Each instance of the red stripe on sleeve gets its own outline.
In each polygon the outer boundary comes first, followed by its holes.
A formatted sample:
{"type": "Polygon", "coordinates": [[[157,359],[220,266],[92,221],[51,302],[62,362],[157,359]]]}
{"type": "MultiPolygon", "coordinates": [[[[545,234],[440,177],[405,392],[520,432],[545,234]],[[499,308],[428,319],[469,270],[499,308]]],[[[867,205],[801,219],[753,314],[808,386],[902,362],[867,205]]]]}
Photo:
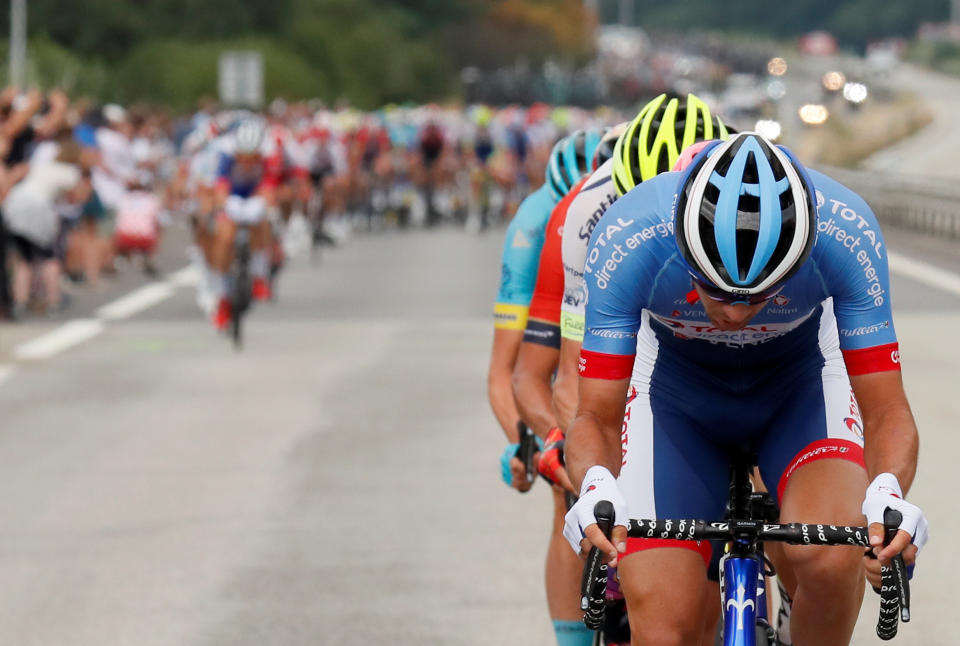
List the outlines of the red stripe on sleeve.
{"type": "Polygon", "coordinates": [[[601,353],[585,350],[581,350],[578,369],[581,377],[614,380],[627,378],[631,376],[635,355],[618,355],[601,353]]]}
{"type": "Polygon", "coordinates": [[[899,347],[897,342],[873,347],[854,350],[843,350],[842,352],[848,375],[853,376],[886,371],[901,370],[899,347]]]}

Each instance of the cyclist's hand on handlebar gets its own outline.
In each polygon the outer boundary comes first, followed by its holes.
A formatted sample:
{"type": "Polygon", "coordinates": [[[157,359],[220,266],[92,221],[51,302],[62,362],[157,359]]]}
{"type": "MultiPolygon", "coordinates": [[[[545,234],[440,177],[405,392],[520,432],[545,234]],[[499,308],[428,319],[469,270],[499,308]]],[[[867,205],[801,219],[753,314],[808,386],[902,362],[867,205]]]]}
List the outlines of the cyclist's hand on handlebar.
{"type": "Polygon", "coordinates": [[[862,506],[862,512],[866,516],[869,527],[870,544],[881,565],[887,565],[891,558],[904,551],[912,542],[920,551],[928,539],[928,523],[919,507],[904,500],[898,480],[892,473],[882,473],[876,477],[868,487],[862,506]],[[902,521],[895,537],[888,546],[883,546],[884,538],[883,515],[888,507],[902,513],[902,521]]]}
{"type": "Polygon", "coordinates": [[[610,565],[616,566],[618,554],[626,549],[627,528],[626,524],[628,519],[626,502],[618,487],[616,480],[609,470],[602,466],[597,465],[590,468],[583,479],[579,499],[565,516],[564,536],[575,552],[585,556],[590,547],[596,546],[603,552],[610,565]],[[606,500],[612,503],[614,510],[612,540],[608,540],[598,526],[594,514],[594,507],[600,500],[606,500]]]}
{"type": "Polygon", "coordinates": [[[553,485],[558,485],[569,491],[576,493],[564,466],[564,434],[560,428],[556,427],[549,431],[545,439],[543,449],[535,460],[538,473],[553,485]]]}
{"type": "MultiPolygon", "coordinates": [[[[863,561],[867,580],[874,589],[878,591],[881,587],[881,565],[875,554],[873,548],[868,548],[863,561]]],[[[908,573],[912,574],[913,566],[915,565],[918,549],[916,545],[910,544],[902,553],[904,562],[908,569],[908,573]]]]}
{"type": "Polygon", "coordinates": [[[533,484],[527,477],[526,469],[523,461],[514,455],[510,460],[509,465],[512,476],[512,486],[520,492],[525,492],[531,489],[533,484]]]}
{"type": "Polygon", "coordinates": [[[518,443],[508,444],[500,458],[502,479],[506,485],[522,492],[528,491],[531,487],[532,483],[528,481],[524,464],[516,455],[519,444],[518,443]]]}

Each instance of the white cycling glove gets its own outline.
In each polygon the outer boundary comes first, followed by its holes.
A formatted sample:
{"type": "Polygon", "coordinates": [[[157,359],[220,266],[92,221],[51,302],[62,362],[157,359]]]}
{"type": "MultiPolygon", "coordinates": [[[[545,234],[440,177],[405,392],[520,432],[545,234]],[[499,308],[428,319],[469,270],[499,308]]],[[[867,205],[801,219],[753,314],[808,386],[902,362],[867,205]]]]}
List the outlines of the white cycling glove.
{"type": "Polygon", "coordinates": [[[867,489],[865,498],[862,505],[862,513],[866,516],[868,524],[878,523],[882,524],[885,509],[889,507],[900,512],[903,518],[899,528],[909,533],[913,537],[912,541],[920,551],[928,539],[928,523],[921,509],[915,505],[903,499],[901,487],[896,477],[890,473],[882,473],[876,477],[867,489]]]}
{"type": "Polygon", "coordinates": [[[617,484],[616,479],[608,469],[597,464],[588,470],[582,482],[579,499],[567,513],[565,517],[564,536],[575,552],[580,555],[581,549],[580,541],[584,538],[583,529],[597,522],[594,513],[594,507],[598,502],[605,500],[612,503],[614,510],[614,525],[626,526],[628,518],[626,502],[617,484]]]}

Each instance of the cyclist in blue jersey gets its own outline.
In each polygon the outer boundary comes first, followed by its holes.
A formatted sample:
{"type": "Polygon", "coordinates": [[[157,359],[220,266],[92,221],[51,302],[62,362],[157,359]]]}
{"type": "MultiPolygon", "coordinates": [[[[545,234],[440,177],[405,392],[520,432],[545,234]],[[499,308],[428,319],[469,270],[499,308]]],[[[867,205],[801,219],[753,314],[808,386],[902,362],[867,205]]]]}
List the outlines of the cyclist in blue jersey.
{"type": "MultiPolygon", "coordinates": [[[[920,509],[903,499],[916,470],[918,435],[902,385],[899,352],[891,312],[885,245],[875,218],[861,197],[823,174],[804,169],[788,150],[774,145],[752,132],[706,145],[684,171],[661,174],[632,189],[609,208],[594,228],[584,271],[587,299],[578,410],[566,443],[567,469],[582,496],[566,517],[565,535],[576,551],[596,544],[617,564],[635,642],[654,645],[690,644],[700,640],[703,620],[702,579],[711,554],[709,544],[626,538],[627,518],[720,518],[724,512],[730,452],[746,448],[756,453],[762,477],[781,507],[781,520],[857,526],[866,515],[875,552],[882,563],[902,551],[909,562],[927,539],[927,523],[920,509]],[[612,542],[604,538],[593,518],[593,507],[600,499],[613,502],[616,517],[612,542]],[[886,506],[902,511],[904,520],[894,541],[882,550],[882,515],[886,506]]],[[[794,646],[849,643],[863,595],[863,556],[857,551],[788,545],[783,553],[798,579],[790,627],[794,646]]]]}
{"type": "Polygon", "coordinates": [[[227,297],[226,273],[229,269],[236,232],[239,226],[247,226],[250,231],[252,295],[255,300],[265,301],[270,299],[269,272],[270,223],[267,217],[268,211],[276,205],[275,191],[280,181],[271,158],[282,154],[279,150],[272,155],[265,155],[265,128],[261,122],[252,119],[241,123],[233,133],[232,151],[220,153],[219,173],[214,200],[224,215],[217,218],[215,236],[212,244],[210,262],[214,277],[214,294],[217,299],[217,306],[212,317],[214,326],[219,330],[225,329],[232,315],[227,297]]]}

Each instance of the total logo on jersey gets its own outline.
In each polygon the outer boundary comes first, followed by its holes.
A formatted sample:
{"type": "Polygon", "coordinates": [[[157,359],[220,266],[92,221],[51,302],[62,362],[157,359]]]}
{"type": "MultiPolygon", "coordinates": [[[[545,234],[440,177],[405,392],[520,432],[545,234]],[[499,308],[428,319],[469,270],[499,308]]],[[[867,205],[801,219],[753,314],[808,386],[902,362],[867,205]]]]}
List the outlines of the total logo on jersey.
{"type": "Polygon", "coordinates": [[[810,314],[800,319],[783,323],[766,323],[748,326],[740,330],[732,331],[723,331],[706,321],[699,321],[683,320],[676,318],[668,318],[651,312],[650,317],[672,330],[676,338],[704,340],[716,344],[724,344],[731,347],[739,347],[760,344],[781,336],[798,327],[808,319],[810,314]]]}
{"type": "Polygon", "coordinates": [[[866,292],[874,298],[874,304],[877,308],[883,305],[885,291],[880,282],[880,276],[866,249],[859,248],[865,238],[869,244],[864,246],[872,249],[878,258],[882,258],[882,238],[869,226],[869,222],[846,204],[831,198],[831,214],[849,222],[855,222],[860,235],[849,233],[832,217],[825,221],[820,221],[817,226],[818,232],[843,245],[855,258],[868,282],[866,292]]]}
{"type": "MultiPolygon", "coordinates": [[[[646,227],[638,231],[631,236],[624,239],[623,245],[613,244],[610,256],[602,265],[598,265],[599,269],[596,273],[596,286],[601,289],[606,289],[615,271],[631,251],[638,249],[642,243],[655,237],[666,237],[673,234],[673,222],[660,222],[646,227]]],[[[590,249],[585,270],[586,274],[594,273],[594,268],[590,266],[597,261],[601,252],[601,247],[605,247],[613,235],[631,226],[635,222],[633,219],[626,221],[619,217],[616,223],[608,225],[603,233],[598,236],[595,245],[590,249]]]]}

